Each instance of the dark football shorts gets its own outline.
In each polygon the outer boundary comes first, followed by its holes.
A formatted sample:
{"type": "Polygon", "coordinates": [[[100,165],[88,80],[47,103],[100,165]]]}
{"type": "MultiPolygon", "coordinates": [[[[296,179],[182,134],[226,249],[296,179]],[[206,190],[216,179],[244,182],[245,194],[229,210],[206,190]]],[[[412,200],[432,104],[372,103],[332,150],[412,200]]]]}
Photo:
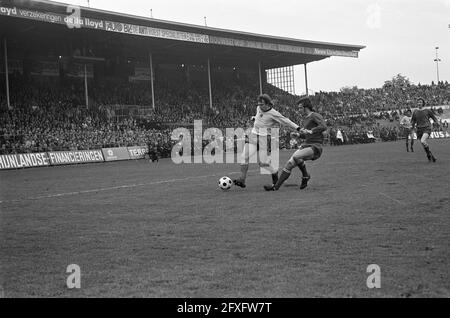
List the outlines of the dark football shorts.
{"type": "Polygon", "coordinates": [[[431,129],[430,127],[426,127],[424,128],[417,128],[417,138],[420,139],[421,139],[424,134],[427,133],[429,135],[431,135],[431,129]]]}
{"type": "Polygon", "coordinates": [[[302,144],[299,149],[312,148],[314,153],[313,158],[310,159],[313,160],[313,161],[318,159],[321,157],[323,150],[321,145],[319,144],[302,144]]]}

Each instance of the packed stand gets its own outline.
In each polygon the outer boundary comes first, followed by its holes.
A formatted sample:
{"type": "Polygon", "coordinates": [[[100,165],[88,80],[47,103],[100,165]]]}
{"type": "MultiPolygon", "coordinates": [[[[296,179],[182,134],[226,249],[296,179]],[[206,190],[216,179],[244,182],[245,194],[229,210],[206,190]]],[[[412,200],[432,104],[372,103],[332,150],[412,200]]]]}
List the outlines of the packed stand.
{"type": "MultiPolygon", "coordinates": [[[[111,82],[102,85],[91,83],[89,108],[80,105],[84,105],[84,87],[82,82],[73,80],[62,83],[55,81],[31,82],[13,74],[10,78],[13,109],[7,109],[5,95],[0,95],[1,116],[0,147],[1,154],[43,151],[96,149],[105,147],[141,145],[147,144],[161,156],[168,156],[175,141],[171,140],[171,129],[181,126],[191,127],[195,119],[202,119],[204,128],[210,127],[227,128],[248,127],[255,112],[257,86],[237,81],[227,83],[213,89],[213,109],[209,108],[209,93],[202,87],[175,85],[156,86],[156,109],[152,109],[148,83],[131,83],[111,82]],[[138,111],[131,113],[134,105],[138,111]]],[[[331,93],[319,92],[311,97],[317,111],[323,115],[329,127],[327,138],[331,145],[365,143],[377,140],[388,141],[400,138],[401,132],[397,123],[405,108],[414,107],[411,103],[416,97],[424,97],[429,105],[442,105],[450,103],[450,84],[441,82],[437,85],[405,85],[398,87],[386,84],[383,88],[365,90],[353,88],[331,93]]],[[[275,100],[275,108],[298,124],[302,119],[295,105],[298,98],[268,84],[263,88],[275,100]]],[[[296,147],[289,135],[289,131],[281,129],[280,144],[282,148],[296,147]]],[[[439,114],[443,109],[434,109],[439,114]]]]}

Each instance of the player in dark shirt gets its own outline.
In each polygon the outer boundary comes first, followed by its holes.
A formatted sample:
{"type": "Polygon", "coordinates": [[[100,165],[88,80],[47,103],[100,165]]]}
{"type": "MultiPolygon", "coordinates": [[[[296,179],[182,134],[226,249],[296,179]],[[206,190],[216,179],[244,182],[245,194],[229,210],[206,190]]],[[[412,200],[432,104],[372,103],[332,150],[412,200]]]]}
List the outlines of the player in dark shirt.
{"type": "Polygon", "coordinates": [[[148,152],[147,152],[149,159],[149,163],[151,159],[152,162],[159,162],[159,158],[157,148],[157,143],[155,144],[156,143],[152,140],[148,140],[147,143],[148,152]]]}
{"type": "Polygon", "coordinates": [[[292,170],[298,166],[302,173],[302,180],[300,189],[305,189],[311,177],[306,168],[305,161],[310,160],[316,160],[322,155],[322,147],[324,139],[323,133],[327,128],[324,120],[322,116],[314,111],[313,106],[310,99],[306,97],[301,99],[298,103],[298,105],[305,116],[300,134],[296,133],[292,133],[291,135],[305,139],[298,150],[293,154],[286,164],[277,182],[271,185],[265,185],[264,188],[267,191],[277,191],[281,186],[289,177],[292,170]]]}
{"type": "Polygon", "coordinates": [[[436,162],[436,159],[430,150],[427,141],[431,133],[431,124],[429,120],[430,118],[439,126],[439,122],[433,112],[429,109],[422,109],[425,105],[425,100],[422,98],[418,98],[418,109],[414,111],[412,116],[411,123],[412,129],[417,126],[417,137],[420,141],[427,155],[428,161],[436,162]]]}

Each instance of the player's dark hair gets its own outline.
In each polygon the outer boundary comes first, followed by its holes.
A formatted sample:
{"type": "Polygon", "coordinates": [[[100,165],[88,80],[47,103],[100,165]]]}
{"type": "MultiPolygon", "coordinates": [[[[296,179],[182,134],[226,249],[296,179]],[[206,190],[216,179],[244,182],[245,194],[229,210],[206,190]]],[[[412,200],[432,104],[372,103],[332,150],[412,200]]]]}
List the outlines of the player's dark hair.
{"type": "Polygon", "coordinates": [[[273,106],[274,105],[272,100],[270,96],[267,94],[262,94],[260,95],[259,95],[257,99],[258,101],[262,101],[266,104],[273,106]]]}
{"type": "Polygon", "coordinates": [[[422,102],[422,106],[423,108],[426,104],[425,100],[422,98],[418,98],[417,101],[421,101],[422,102]]]}
{"type": "Polygon", "coordinates": [[[314,109],[311,101],[308,97],[304,97],[300,99],[297,103],[297,105],[301,105],[306,108],[308,108],[311,110],[309,111],[314,111],[314,109]]]}

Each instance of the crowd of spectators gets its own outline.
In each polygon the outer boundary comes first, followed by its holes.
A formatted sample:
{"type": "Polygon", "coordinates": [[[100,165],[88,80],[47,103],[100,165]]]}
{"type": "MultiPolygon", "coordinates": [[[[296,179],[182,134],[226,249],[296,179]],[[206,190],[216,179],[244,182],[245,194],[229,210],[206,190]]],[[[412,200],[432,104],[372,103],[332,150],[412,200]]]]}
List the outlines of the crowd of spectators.
{"type": "MultiPolygon", "coordinates": [[[[204,128],[248,127],[251,116],[255,113],[257,87],[233,81],[213,90],[213,108],[209,109],[209,95],[207,90],[192,86],[158,86],[156,90],[157,109],[151,109],[152,100],[147,83],[126,83],[93,84],[89,92],[90,108],[84,107],[84,92],[82,83],[71,81],[61,82],[55,81],[29,82],[18,76],[11,76],[11,94],[12,108],[8,110],[3,89],[0,98],[1,117],[0,122],[0,150],[2,154],[41,151],[98,149],[102,147],[125,146],[148,144],[161,154],[168,154],[175,141],[171,140],[171,129],[181,126],[191,126],[195,119],[202,119],[204,128]],[[130,113],[133,106],[146,112],[130,113]]],[[[328,125],[327,140],[332,145],[372,142],[376,140],[388,141],[398,139],[402,135],[397,123],[405,108],[414,107],[415,98],[422,97],[432,106],[450,104],[450,84],[441,82],[436,85],[410,85],[398,87],[387,85],[377,89],[344,89],[340,92],[319,92],[310,97],[317,111],[323,115],[328,125]]],[[[295,122],[301,122],[302,118],[295,105],[298,98],[268,84],[263,88],[274,100],[277,109],[295,122]]],[[[287,130],[281,130],[281,147],[293,147],[287,130]]],[[[434,109],[439,116],[443,109],[434,109]]]]}
{"type": "Polygon", "coordinates": [[[81,108],[63,110],[58,107],[35,107],[27,109],[16,109],[2,112],[0,122],[0,140],[2,153],[41,152],[67,150],[83,150],[96,149],[104,147],[144,145],[150,142],[156,146],[169,144],[169,130],[146,129],[136,123],[134,119],[126,119],[120,122],[109,121],[97,110],[89,110],[81,108]]]}

